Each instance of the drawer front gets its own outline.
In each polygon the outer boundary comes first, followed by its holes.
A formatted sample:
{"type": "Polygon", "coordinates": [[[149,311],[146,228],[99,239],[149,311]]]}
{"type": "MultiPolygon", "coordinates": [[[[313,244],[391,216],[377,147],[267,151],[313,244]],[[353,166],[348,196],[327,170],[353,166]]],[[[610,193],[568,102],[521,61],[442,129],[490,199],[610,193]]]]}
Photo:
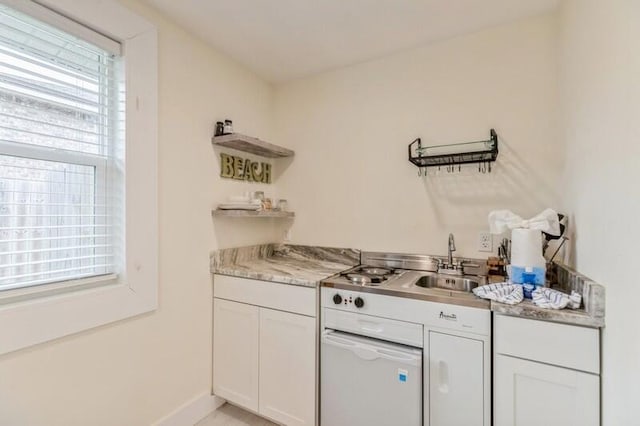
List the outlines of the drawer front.
{"type": "Polygon", "coordinates": [[[596,329],[500,315],[495,315],[494,322],[494,352],[498,353],[588,372],[600,375],[599,329],[596,329]]]}
{"type": "Polygon", "coordinates": [[[317,317],[317,289],[313,288],[243,278],[214,274],[213,283],[213,297],[290,312],[313,317],[317,317]]]}
{"type": "Polygon", "coordinates": [[[408,345],[416,347],[423,347],[423,325],[367,315],[351,313],[328,308],[324,308],[322,312],[324,328],[328,328],[357,334],[408,345]]]}

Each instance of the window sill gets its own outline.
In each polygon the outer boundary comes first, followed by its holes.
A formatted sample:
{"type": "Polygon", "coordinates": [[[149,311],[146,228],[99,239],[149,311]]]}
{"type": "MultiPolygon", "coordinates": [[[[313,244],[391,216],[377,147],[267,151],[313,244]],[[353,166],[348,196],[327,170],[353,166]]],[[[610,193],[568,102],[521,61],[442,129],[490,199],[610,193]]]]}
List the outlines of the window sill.
{"type": "Polygon", "coordinates": [[[105,286],[34,299],[9,304],[0,308],[0,344],[0,354],[6,353],[71,334],[155,310],[157,306],[157,301],[154,295],[136,292],[130,287],[124,284],[110,284],[105,286]]]}

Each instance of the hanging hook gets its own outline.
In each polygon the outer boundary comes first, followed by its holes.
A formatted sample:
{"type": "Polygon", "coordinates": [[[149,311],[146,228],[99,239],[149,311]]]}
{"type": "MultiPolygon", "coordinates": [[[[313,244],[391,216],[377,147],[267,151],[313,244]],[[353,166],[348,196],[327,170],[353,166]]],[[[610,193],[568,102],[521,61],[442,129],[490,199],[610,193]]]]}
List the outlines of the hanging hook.
{"type": "Polygon", "coordinates": [[[488,165],[488,171],[490,174],[492,170],[491,167],[491,162],[489,162],[488,165]]]}

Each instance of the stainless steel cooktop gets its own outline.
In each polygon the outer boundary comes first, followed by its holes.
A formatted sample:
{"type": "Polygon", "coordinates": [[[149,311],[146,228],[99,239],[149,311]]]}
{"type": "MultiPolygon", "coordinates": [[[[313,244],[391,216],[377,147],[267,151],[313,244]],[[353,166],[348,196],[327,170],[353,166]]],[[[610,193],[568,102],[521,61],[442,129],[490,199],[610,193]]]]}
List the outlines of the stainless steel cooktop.
{"type": "Polygon", "coordinates": [[[486,284],[486,277],[474,275],[457,275],[441,274],[437,272],[438,259],[430,256],[408,255],[377,253],[364,252],[361,259],[362,264],[321,281],[321,286],[332,288],[416,299],[488,309],[490,305],[489,301],[478,298],[471,291],[475,286],[486,284]]]}

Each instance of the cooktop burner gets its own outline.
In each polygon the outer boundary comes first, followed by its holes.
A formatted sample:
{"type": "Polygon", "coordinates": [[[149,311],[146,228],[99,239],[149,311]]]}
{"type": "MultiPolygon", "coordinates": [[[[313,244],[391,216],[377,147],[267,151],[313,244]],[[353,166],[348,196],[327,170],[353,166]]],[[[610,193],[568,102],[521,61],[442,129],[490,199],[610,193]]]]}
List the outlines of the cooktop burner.
{"type": "Polygon", "coordinates": [[[376,267],[375,267],[364,266],[360,267],[359,271],[365,274],[376,275],[388,275],[392,273],[393,271],[389,269],[376,267]]]}
{"type": "Polygon", "coordinates": [[[348,271],[341,274],[341,275],[354,284],[365,286],[375,286],[379,285],[385,281],[393,274],[393,270],[384,268],[365,266],[359,266],[348,271]]]}
{"type": "Polygon", "coordinates": [[[369,275],[354,273],[349,273],[351,274],[346,274],[346,278],[355,284],[366,285],[373,285],[381,283],[385,279],[383,276],[369,275]]]}

